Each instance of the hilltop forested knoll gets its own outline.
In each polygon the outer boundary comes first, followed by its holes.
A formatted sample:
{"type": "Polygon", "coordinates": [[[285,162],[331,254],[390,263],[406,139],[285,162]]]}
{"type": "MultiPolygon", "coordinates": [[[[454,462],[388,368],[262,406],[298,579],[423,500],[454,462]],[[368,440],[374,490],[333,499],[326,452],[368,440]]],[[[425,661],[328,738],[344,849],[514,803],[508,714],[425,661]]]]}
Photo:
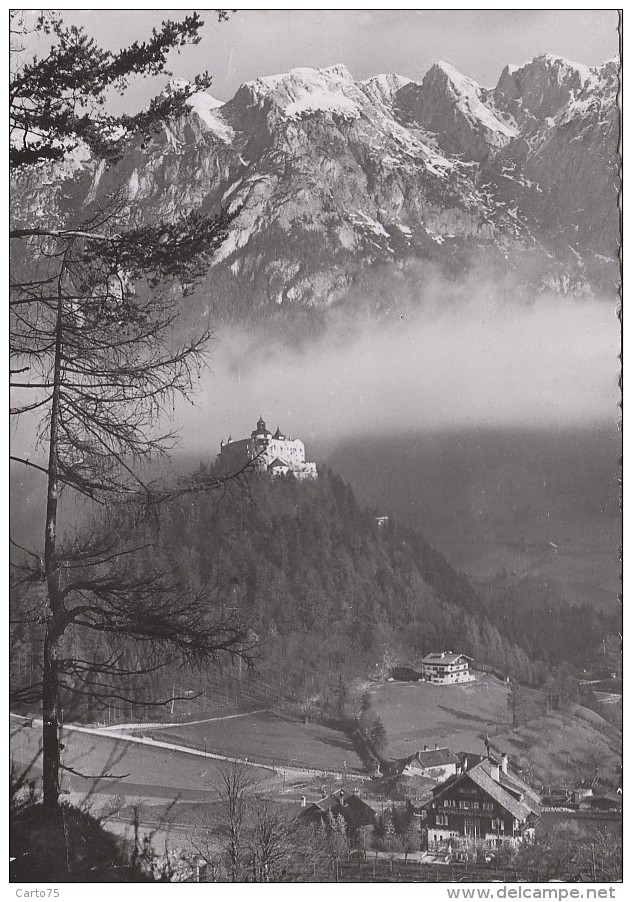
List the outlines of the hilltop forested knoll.
{"type": "MultiPolygon", "coordinates": [[[[195,587],[209,586],[219,618],[234,610],[248,625],[256,644],[256,676],[274,691],[299,703],[334,696],[351,678],[364,675],[387,675],[391,665],[413,663],[430,650],[456,649],[472,656],[478,666],[532,685],[548,683],[563,662],[576,660],[579,646],[591,647],[595,636],[604,635],[609,627],[601,613],[586,609],[579,624],[576,610],[557,604],[551,596],[535,597],[525,583],[522,594],[509,591],[505,599],[502,584],[495,585],[492,592],[476,588],[417,532],[392,522],[379,526],[374,511],[360,506],[348,484],[326,469],[315,483],[299,483],[293,478],[249,477],[247,484],[229,483],[223,493],[195,493],[166,505],[157,522],[145,526],[144,549],[136,554],[135,567],[148,574],[166,566],[195,587]],[[514,603],[509,610],[507,599],[512,595],[514,603]]],[[[136,649],[109,646],[114,640],[104,633],[96,650],[87,634],[73,637],[73,654],[85,658],[123,653],[120,663],[133,673],[146,661],[136,649]]],[[[142,676],[145,698],[168,698],[175,684],[184,685],[182,675],[168,669],[142,676]]],[[[76,714],[91,716],[90,705],[85,699],[76,714]]],[[[14,647],[29,645],[29,636],[22,633],[14,647]]],[[[210,672],[199,685],[206,687],[210,672]]]]}
{"type": "Polygon", "coordinates": [[[546,676],[535,647],[531,658],[524,649],[529,639],[492,622],[486,613],[486,604],[465,576],[459,573],[417,532],[390,524],[379,527],[373,511],[360,507],[351,489],[337,475],[325,470],[317,483],[299,483],[289,478],[251,478],[247,488],[234,483],[223,496],[196,495],[170,505],[158,524],[158,548],[150,553],[168,561],[194,584],[211,586],[220,605],[238,610],[256,634],[260,645],[257,668],[273,680],[279,677],[299,696],[316,695],[339,676],[385,670],[391,662],[413,660],[433,649],[456,648],[473,656],[475,661],[527,683],[537,683],[546,676]]]}

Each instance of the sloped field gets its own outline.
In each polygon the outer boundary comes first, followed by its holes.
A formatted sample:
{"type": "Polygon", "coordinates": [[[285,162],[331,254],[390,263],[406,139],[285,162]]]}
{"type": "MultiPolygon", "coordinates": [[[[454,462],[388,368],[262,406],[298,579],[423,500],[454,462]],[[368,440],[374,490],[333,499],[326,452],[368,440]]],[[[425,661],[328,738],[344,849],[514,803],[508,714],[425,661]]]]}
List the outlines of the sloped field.
{"type": "Polygon", "coordinates": [[[249,758],[259,763],[345,772],[362,771],[362,763],[349,739],[343,732],[318,724],[301,722],[276,716],[266,711],[228,719],[182,726],[170,730],[148,731],[146,733],[164,741],[208,750],[219,754],[249,758]]]}
{"type": "Polygon", "coordinates": [[[455,751],[468,751],[485,754],[484,740],[487,733],[491,736],[509,722],[510,714],[507,702],[509,687],[493,676],[477,674],[474,683],[448,686],[437,686],[426,683],[403,683],[395,682],[383,684],[372,693],[376,712],[385,724],[388,740],[388,754],[394,758],[412,754],[426,745],[430,748],[446,746],[455,751]]]}
{"type": "Polygon", "coordinates": [[[596,776],[613,781],[617,779],[617,765],[621,764],[622,733],[594,712],[577,705],[568,712],[554,712],[534,719],[514,730],[508,730],[493,738],[494,745],[506,751],[513,762],[544,784],[571,784],[579,779],[596,776]]]}
{"type": "MultiPolygon", "coordinates": [[[[208,794],[217,796],[217,788],[220,784],[223,762],[172,750],[142,746],[119,739],[64,730],[62,740],[64,744],[63,763],[78,773],[64,772],[62,776],[62,788],[79,793],[87,793],[91,790],[114,795],[156,798],[203,798],[208,794]],[[115,774],[115,779],[106,778],[106,774],[115,774]]],[[[11,753],[19,773],[33,762],[32,773],[37,778],[41,772],[41,756],[37,756],[41,746],[41,728],[20,726],[12,718],[10,743],[11,753]]],[[[248,778],[254,783],[271,777],[271,772],[264,769],[247,768],[248,778]]]]}
{"type": "Polygon", "coordinates": [[[535,717],[519,727],[512,729],[508,704],[509,687],[492,676],[478,676],[473,684],[439,687],[423,683],[388,683],[377,688],[373,694],[376,710],[384,722],[388,737],[388,754],[393,757],[402,757],[424,747],[445,746],[456,752],[467,751],[484,754],[487,734],[494,749],[507,752],[513,764],[543,784],[572,783],[581,778],[597,775],[613,780],[621,757],[622,733],[596,713],[579,705],[573,705],[569,709],[535,717]]]}

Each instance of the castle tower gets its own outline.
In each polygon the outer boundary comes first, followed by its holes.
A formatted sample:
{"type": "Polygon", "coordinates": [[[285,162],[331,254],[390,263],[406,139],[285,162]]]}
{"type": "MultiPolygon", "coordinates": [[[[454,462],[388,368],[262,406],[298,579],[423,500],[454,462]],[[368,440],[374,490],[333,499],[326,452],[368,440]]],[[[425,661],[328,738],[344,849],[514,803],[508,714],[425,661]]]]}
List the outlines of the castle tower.
{"type": "Polygon", "coordinates": [[[317,479],[318,475],[315,462],[305,460],[305,446],[301,440],[286,437],[278,425],[274,436],[267,428],[264,419],[260,416],[255,429],[250,433],[250,438],[221,444],[217,462],[221,472],[230,472],[251,464],[253,471],[275,476],[292,474],[296,479],[317,479]]]}
{"type": "Polygon", "coordinates": [[[251,434],[252,438],[269,437],[271,434],[267,429],[265,422],[261,416],[260,416],[255,430],[251,434]]]}

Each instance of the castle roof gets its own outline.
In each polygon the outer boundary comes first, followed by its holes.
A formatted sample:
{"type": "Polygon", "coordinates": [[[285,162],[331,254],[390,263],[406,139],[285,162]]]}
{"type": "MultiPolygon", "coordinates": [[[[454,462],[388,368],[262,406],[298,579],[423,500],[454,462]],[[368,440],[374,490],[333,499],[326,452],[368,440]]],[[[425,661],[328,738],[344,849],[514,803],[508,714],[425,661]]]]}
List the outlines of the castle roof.
{"type": "Polygon", "coordinates": [[[273,436],[273,438],[279,440],[283,440],[285,439],[285,435],[281,432],[279,426],[277,426],[277,429],[273,436]]]}
{"type": "Polygon", "coordinates": [[[272,469],[279,466],[284,467],[289,467],[289,464],[282,460],[278,458],[274,458],[276,459],[268,465],[268,469],[272,469]]]}

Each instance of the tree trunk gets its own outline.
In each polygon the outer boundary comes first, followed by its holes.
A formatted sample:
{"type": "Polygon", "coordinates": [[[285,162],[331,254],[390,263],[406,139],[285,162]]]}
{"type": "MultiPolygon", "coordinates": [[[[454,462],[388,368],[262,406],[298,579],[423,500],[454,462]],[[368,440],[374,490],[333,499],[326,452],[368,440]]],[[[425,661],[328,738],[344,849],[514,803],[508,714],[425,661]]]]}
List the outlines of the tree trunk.
{"type": "Polygon", "coordinates": [[[42,699],[43,735],[43,784],[44,806],[49,810],[57,808],[59,795],[60,749],[58,707],[58,680],[57,665],[53,646],[48,631],[44,641],[42,699]]]}
{"type": "Polygon", "coordinates": [[[58,706],[59,682],[55,646],[63,631],[63,602],[60,590],[60,571],[57,556],[57,514],[59,490],[58,465],[59,419],[63,322],[63,280],[69,249],[65,253],[58,280],[54,368],[49,440],[47,498],[45,533],[45,570],[50,616],[47,622],[43,658],[42,701],[43,734],[42,738],[44,806],[49,809],[57,808],[59,795],[60,748],[58,706]]]}

